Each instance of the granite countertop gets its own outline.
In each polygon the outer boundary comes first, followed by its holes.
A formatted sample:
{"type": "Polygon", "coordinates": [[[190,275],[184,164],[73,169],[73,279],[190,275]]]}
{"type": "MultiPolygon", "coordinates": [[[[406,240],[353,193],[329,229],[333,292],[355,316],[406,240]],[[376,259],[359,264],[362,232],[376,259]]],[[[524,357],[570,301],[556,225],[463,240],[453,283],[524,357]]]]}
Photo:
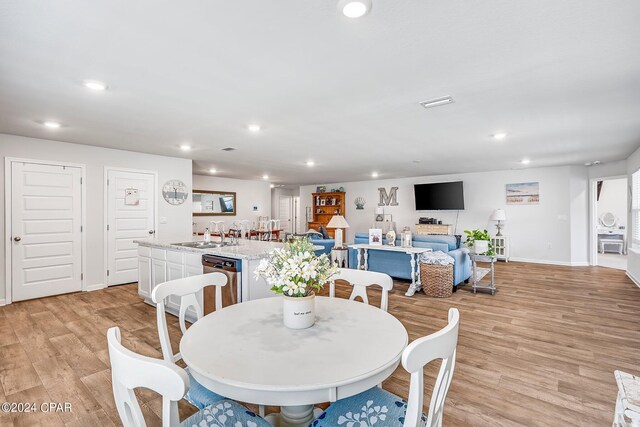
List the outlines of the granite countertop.
{"type": "MultiPolygon", "coordinates": [[[[274,242],[240,239],[239,244],[234,246],[225,246],[218,248],[205,248],[205,249],[176,245],[175,243],[195,242],[202,241],[202,238],[194,237],[192,239],[179,242],[153,238],[136,240],[133,241],[141,246],[160,248],[205,254],[210,254],[224,256],[230,258],[251,260],[264,258],[272,251],[277,248],[282,247],[283,243],[274,242]]],[[[212,241],[218,241],[214,237],[212,241]]]]}

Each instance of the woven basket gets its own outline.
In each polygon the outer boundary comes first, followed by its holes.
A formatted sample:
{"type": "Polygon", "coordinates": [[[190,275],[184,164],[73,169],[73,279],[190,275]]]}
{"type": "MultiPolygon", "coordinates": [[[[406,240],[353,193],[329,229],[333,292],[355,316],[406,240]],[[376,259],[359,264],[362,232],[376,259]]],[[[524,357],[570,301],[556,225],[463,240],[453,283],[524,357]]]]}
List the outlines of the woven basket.
{"type": "Polygon", "coordinates": [[[441,298],[452,297],[453,281],[453,265],[435,265],[423,263],[420,263],[420,276],[424,291],[425,294],[430,297],[441,298]]]}

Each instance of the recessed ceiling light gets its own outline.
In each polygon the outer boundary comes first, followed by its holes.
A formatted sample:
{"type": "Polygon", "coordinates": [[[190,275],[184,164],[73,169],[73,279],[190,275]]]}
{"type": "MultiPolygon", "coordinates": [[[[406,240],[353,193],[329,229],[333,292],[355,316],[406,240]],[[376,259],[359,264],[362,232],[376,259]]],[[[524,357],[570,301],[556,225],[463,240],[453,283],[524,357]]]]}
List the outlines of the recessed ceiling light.
{"type": "Polygon", "coordinates": [[[586,166],[592,166],[592,163],[591,162],[587,162],[583,164],[586,166]]]}
{"type": "Polygon", "coordinates": [[[530,163],[530,159],[522,159],[520,163],[524,165],[528,164],[530,163]]]}
{"type": "Polygon", "coordinates": [[[595,162],[594,160],[592,164],[595,165],[600,165],[601,163],[601,161],[597,160],[595,162]]]}
{"type": "Polygon", "coordinates": [[[187,144],[182,144],[181,146],[180,144],[180,149],[184,151],[189,151],[193,148],[189,145],[187,144]]]}
{"type": "Polygon", "coordinates": [[[372,178],[377,178],[379,176],[378,172],[372,172],[371,175],[372,178]]]}
{"type": "Polygon", "coordinates": [[[420,106],[421,105],[425,108],[437,107],[438,106],[449,104],[454,102],[452,97],[451,96],[447,96],[445,97],[437,98],[425,101],[420,102],[420,106]]]}
{"type": "Polygon", "coordinates": [[[412,162],[416,164],[418,164],[422,161],[420,160],[413,160],[412,162]]]}
{"type": "Polygon", "coordinates": [[[255,132],[259,132],[261,130],[261,126],[257,124],[251,124],[249,125],[248,126],[248,130],[255,133],[255,132]]]}
{"type": "Polygon", "coordinates": [[[221,150],[221,151],[225,151],[228,152],[237,150],[236,148],[232,147],[226,147],[222,149],[221,150]]]}
{"type": "Polygon", "coordinates": [[[270,184],[270,188],[275,188],[275,185],[274,184],[270,184]]]}
{"type": "Polygon", "coordinates": [[[209,173],[214,174],[218,171],[214,168],[210,168],[209,171],[209,173]]]}
{"type": "Polygon", "coordinates": [[[493,138],[497,140],[502,140],[506,138],[507,134],[503,132],[499,132],[492,135],[493,138]]]}
{"type": "Polygon", "coordinates": [[[43,122],[43,124],[45,127],[53,129],[56,129],[61,127],[61,124],[57,122],[53,121],[47,121],[43,122]]]}
{"type": "Polygon", "coordinates": [[[342,13],[347,17],[352,18],[358,18],[363,16],[371,10],[372,4],[372,0],[340,0],[338,3],[338,10],[342,13]]]}
{"type": "Polygon", "coordinates": [[[269,179],[269,175],[265,174],[262,176],[263,181],[264,180],[268,180],[269,179]]]}
{"type": "Polygon", "coordinates": [[[99,81],[93,80],[85,80],[83,83],[86,88],[96,91],[104,91],[107,89],[107,85],[104,83],[99,81]]]}
{"type": "Polygon", "coordinates": [[[315,162],[312,160],[308,160],[306,163],[307,166],[311,167],[315,165],[315,162]]]}

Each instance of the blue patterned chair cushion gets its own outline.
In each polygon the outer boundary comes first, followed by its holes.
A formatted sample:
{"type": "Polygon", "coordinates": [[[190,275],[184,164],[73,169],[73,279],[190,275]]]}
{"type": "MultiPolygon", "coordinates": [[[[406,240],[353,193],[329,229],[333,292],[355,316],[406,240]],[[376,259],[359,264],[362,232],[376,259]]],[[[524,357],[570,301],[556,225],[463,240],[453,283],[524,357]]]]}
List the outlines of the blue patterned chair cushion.
{"type": "Polygon", "coordinates": [[[243,406],[231,400],[224,400],[209,406],[188,418],[181,423],[182,427],[273,427],[268,422],[243,406]]]}
{"type": "Polygon", "coordinates": [[[189,375],[190,386],[188,391],[184,398],[191,404],[199,409],[202,409],[212,404],[225,399],[225,398],[209,390],[196,381],[187,368],[188,377],[189,375]]]}
{"type": "MultiPolygon", "coordinates": [[[[314,421],[310,425],[310,427],[393,427],[402,427],[408,403],[403,399],[378,387],[375,387],[366,391],[351,397],[339,400],[334,403],[314,421]]],[[[426,425],[427,418],[423,414],[421,425],[426,425]]]]}

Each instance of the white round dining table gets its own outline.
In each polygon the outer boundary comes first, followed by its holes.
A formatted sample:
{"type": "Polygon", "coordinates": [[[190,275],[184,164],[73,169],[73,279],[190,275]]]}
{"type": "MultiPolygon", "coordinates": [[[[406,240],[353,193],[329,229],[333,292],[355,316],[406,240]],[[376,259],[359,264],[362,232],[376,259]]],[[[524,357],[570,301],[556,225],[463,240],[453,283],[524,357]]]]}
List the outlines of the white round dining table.
{"type": "Polygon", "coordinates": [[[283,325],[282,298],[275,297],[250,301],[230,306],[205,316],[191,326],[180,340],[180,352],[193,377],[205,387],[230,399],[261,405],[281,406],[281,412],[266,419],[278,427],[308,426],[314,417],[314,404],[334,401],[357,394],[379,384],[391,375],[399,364],[402,353],[408,342],[407,331],[399,320],[379,308],[359,302],[336,298],[316,297],[316,324],[307,329],[299,330],[290,329],[283,325]]]}

